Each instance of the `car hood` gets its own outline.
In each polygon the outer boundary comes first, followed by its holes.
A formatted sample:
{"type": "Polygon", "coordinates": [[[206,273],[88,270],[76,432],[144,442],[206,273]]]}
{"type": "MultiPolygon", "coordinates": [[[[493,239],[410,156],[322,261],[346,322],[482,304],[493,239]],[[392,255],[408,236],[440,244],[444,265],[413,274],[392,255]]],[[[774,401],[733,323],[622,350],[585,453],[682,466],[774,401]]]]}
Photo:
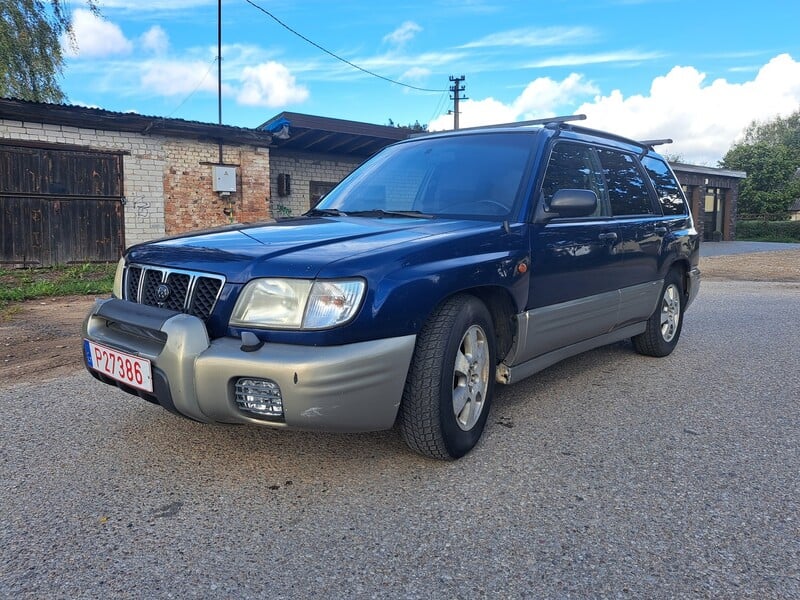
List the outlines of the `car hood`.
{"type": "Polygon", "coordinates": [[[387,247],[415,243],[427,238],[450,234],[457,231],[500,227],[499,223],[480,221],[444,219],[329,217],[311,218],[301,217],[256,225],[230,227],[169,238],[135,246],[129,250],[127,261],[131,262],[223,274],[230,283],[243,283],[258,276],[316,277],[322,269],[335,262],[363,254],[372,255],[387,247]]]}

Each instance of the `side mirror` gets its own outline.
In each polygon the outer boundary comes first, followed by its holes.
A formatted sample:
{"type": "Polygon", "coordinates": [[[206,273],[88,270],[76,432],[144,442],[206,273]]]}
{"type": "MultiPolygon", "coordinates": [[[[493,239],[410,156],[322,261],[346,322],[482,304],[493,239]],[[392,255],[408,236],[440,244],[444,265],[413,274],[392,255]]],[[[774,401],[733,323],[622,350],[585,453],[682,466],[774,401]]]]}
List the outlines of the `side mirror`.
{"type": "Polygon", "coordinates": [[[597,210],[598,198],[594,191],[582,189],[562,189],[555,192],[548,207],[544,207],[542,201],[538,204],[534,221],[540,223],[545,223],[555,218],[573,218],[590,216],[597,210]]]}

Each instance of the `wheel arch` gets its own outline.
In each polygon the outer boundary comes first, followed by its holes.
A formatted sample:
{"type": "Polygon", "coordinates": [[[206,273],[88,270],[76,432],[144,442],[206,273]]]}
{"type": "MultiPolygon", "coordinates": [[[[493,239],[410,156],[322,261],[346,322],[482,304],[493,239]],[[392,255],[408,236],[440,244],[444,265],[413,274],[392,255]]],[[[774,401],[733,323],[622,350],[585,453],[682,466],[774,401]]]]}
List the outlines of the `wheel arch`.
{"type": "Polygon", "coordinates": [[[511,294],[504,288],[497,286],[486,286],[461,290],[442,300],[443,303],[455,295],[462,294],[470,295],[481,301],[487,308],[492,318],[496,339],[497,361],[502,361],[511,349],[514,337],[514,321],[517,311],[516,305],[511,294]]]}
{"type": "Polygon", "coordinates": [[[672,262],[664,275],[672,271],[676,271],[679,275],[682,287],[682,293],[685,301],[688,296],[690,288],[689,279],[689,272],[691,269],[691,264],[687,258],[679,258],[672,262]]]}

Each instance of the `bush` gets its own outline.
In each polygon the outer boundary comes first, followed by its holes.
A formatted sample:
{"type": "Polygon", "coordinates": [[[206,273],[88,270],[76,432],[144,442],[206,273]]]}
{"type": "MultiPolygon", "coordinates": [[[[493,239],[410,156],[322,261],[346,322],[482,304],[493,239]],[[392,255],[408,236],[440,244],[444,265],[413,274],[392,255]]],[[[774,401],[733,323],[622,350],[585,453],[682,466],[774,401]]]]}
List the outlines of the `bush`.
{"type": "Polygon", "coordinates": [[[800,243],[800,221],[774,221],[752,220],[737,221],[736,232],[736,239],[742,241],[759,241],[800,243]]]}

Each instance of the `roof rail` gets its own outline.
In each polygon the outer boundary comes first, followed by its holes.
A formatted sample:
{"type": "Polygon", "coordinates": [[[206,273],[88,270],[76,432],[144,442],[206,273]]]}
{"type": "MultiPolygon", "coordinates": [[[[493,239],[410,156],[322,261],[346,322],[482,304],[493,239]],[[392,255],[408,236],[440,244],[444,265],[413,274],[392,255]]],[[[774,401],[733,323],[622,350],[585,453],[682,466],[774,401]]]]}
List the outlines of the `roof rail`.
{"type": "Polygon", "coordinates": [[[640,140],[641,144],[652,148],[655,146],[669,144],[673,143],[673,140],[670,138],[664,138],[662,139],[640,140]]]}
{"type": "Polygon", "coordinates": [[[584,120],[588,117],[584,114],[559,116],[507,123],[485,125],[459,129],[458,131],[464,131],[485,129],[498,128],[515,128],[536,125],[547,125],[552,124],[554,125],[574,121],[584,120]]]}

